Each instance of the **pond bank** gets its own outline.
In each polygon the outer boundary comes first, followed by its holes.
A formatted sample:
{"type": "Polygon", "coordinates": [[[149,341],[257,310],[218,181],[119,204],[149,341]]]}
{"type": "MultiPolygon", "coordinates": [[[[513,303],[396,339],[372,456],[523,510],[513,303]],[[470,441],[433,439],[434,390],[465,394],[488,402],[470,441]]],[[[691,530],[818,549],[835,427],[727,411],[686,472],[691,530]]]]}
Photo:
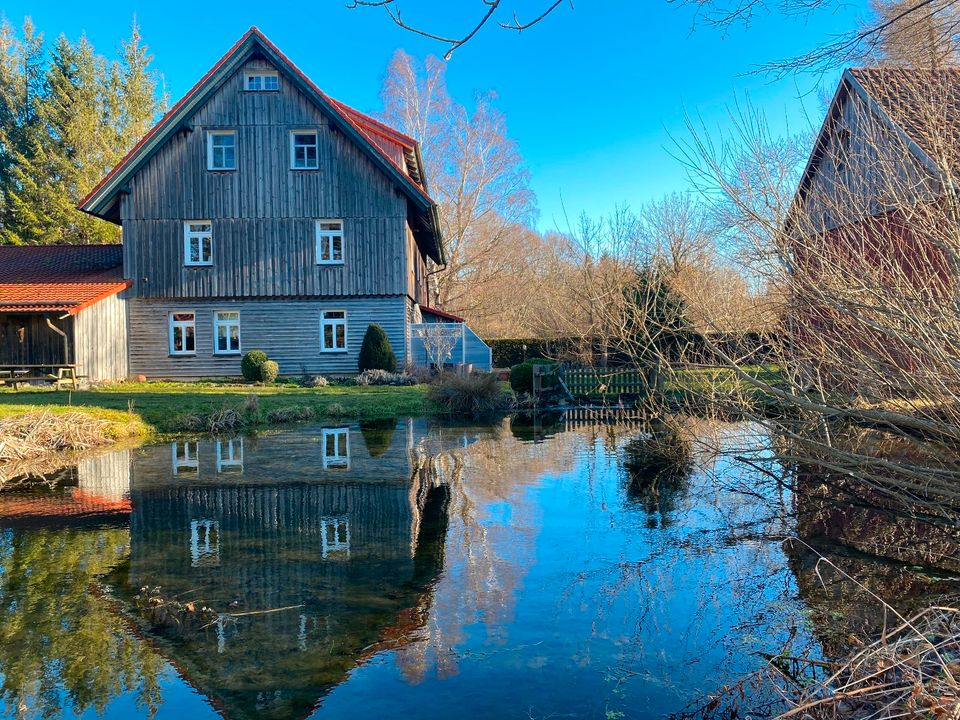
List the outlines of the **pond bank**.
{"type": "Polygon", "coordinates": [[[383,419],[407,415],[432,415],[437,410],[426,398],[426,386],[332,386],[320,388],[307,388],[286,384],[266,386],[221,382],[146,382],[121,384],[85,391],[58,391],[38,388],[16,391],[0,391],[0,420],[40,410],[56,412],[81,411],[98,420],[118,421],[133,418],[142,424],[144,436],[211,429],[209,419],[231,410],[228,429],[260,429],[296,420],[315,418],[383,419]]]}

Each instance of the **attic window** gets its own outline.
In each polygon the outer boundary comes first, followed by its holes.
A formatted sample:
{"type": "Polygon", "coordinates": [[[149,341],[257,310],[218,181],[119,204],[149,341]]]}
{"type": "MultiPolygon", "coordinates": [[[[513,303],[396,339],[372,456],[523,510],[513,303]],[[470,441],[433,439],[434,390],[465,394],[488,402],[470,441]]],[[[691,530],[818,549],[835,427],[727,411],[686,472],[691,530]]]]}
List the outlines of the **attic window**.
{"type": "Polygon", "coordinates": [[[279,80],[277,71],[257,71],[255,72],[246,72],[244,78],[244,90],[250,92],[271,92],[279,90],[279,80]]]}

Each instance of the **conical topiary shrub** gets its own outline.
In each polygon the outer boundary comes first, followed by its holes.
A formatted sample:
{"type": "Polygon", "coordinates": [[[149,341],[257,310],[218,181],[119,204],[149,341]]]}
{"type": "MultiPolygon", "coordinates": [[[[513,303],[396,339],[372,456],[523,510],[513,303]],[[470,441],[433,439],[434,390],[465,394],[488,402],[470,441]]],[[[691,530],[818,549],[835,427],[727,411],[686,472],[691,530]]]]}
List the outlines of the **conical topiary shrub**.
{"type": "Polygon", "coordinates": [[[360,372],[373,369],[379,369],[394,373],[397,368],[397,360],[385,331],[378,324],[372,324],[367,327],[359,355],[358,368],[360,372]]]}

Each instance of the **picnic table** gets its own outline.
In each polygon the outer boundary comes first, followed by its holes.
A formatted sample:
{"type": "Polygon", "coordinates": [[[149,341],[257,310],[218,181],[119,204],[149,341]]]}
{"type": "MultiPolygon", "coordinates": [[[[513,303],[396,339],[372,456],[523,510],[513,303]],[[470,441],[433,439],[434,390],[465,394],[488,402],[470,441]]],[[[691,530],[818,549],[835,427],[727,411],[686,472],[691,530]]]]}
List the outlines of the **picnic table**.
{"type": "Polygon", "coordinates": [[[77,366],[73,364],[6,364],[0,365],[0,385],[10,385],[17,390],[22,383],[42,382],[51,383],[58,389],[63,385],[69,384],[74,389],[78,388],[77,366]]]}

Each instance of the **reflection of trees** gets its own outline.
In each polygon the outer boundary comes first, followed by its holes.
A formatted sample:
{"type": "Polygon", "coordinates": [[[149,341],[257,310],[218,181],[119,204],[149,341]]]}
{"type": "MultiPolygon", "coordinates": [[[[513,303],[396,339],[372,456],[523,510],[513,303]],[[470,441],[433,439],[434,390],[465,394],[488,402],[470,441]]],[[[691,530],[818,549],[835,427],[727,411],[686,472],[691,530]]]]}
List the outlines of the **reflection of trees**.
{"type": "Polygon", "coordinates": [[[163,662],[127,631],[91,589],[97,578],[129,553],[129,535],[127,529],[73,529],[49,530],[43,529],[0,535],[0,668],[3,697],[19,718],[60,716],[69,710],[78,715],[91,708],[102,714],[110,699],[138,688],[137,704],[153,714],[160,703],[158,676],[163,662]]]}
{"type": "Polygon", "coordinates": [[[646,432],[627,442],[624,448],[624,464],[629,480],[627,494],[629,499],[643,507],[650,517],[648,521],[650,527],[657,527],[656,515],[662,528],[670,524],[671,513],[676,509],[678,501],[687,490],[689,476],[693,469],[691,450],[689,441],[683,437],[673,422],[656,421],[651,423],[646,432]]]}
{"type": "Polygon", "coordinates": [[[545,474],[570,468],[577,436],[570,433],[552,438],[548,444],[533,444],[521,441],[506,433],[494,432],[461,449],[443,450],[434,437],[424,437],[413,451],[415,472],[425,473],[433,484],[449,487],[448,532],[444,552],[444,574],[457,578],[452,582],[438,582],[434,590],[430,616],[419,640],[397,650],[397,661],[409,682],[420,682],[432,668],[440,679],[458,673],[458,647],[467,644],[467,627],[479,623],[486,628],[488,644],[501,645],[507,641],[502,632],[510,622],[527,569],[533,564],[539,521],[536,504],[529,494],[529,487],[545,474]],[[509,515],[502,514],[503,507],[510,507],[509,515]]]}

